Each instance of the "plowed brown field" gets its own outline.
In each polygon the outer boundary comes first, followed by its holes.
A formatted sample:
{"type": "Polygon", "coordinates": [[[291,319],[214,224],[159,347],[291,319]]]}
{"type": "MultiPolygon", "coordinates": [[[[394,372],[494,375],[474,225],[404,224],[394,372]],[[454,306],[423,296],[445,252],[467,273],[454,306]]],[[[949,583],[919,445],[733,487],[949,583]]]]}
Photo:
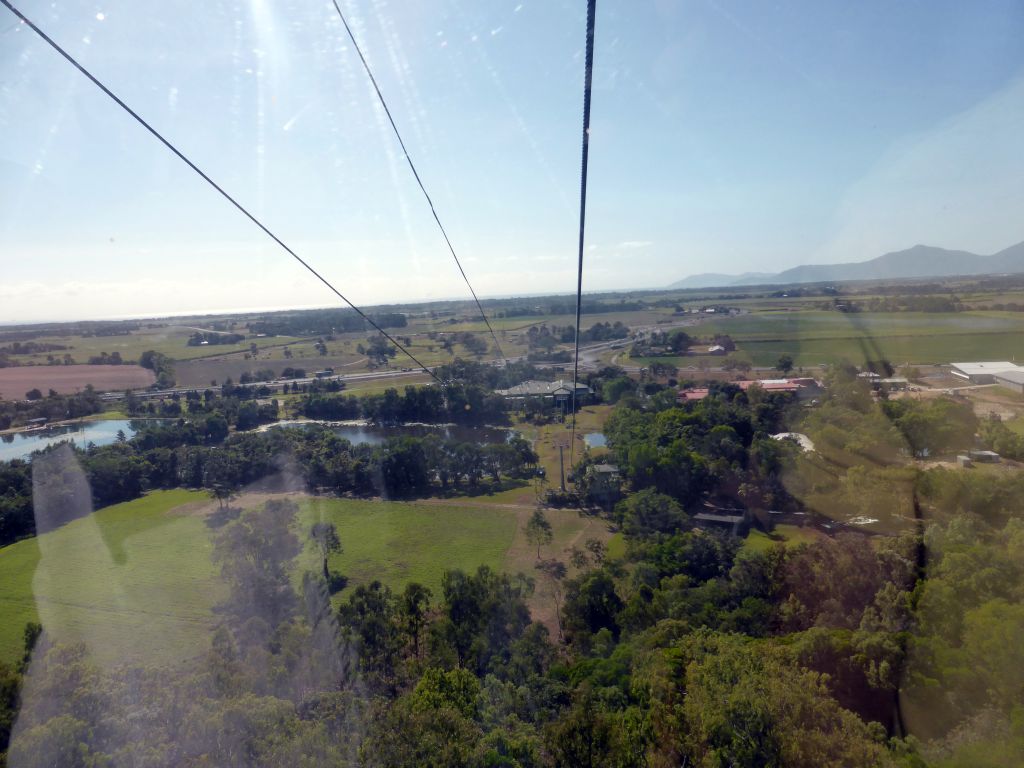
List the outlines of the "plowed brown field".
{"type": "Polygon", "coordinates": [[[83,389],[90,383],[99,391],[146,388],[156,380],[152,371],[133,365],[62,365],[58,366],[25,366],[0,369],[0,397],[7,399],[23,399],[27,391],[37,387],[45,395],[50,388],[60,393],[73,393],[83,389]]]}

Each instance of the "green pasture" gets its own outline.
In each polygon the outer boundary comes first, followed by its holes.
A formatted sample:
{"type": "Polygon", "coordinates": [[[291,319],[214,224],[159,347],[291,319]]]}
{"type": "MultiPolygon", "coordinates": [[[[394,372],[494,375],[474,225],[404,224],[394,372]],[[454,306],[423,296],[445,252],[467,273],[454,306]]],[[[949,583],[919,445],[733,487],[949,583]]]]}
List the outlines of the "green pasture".
{"type": "Polygon", "coordinates": [[[65,346],[70,348],[49,353],[12,356],[22,364],[31,361],[45,364],[47,355],[51,354],[58,358],[69,353],[77,363],[86,363],[90,357],[118,352],[124,360],[138,360],[142,353],[148,350],[154,350],[177,360],[187,360],[216,355],[248,351],[252,342],[261,348],[287,344],[292,337],[269,337],[257,339],[248,339],[236,345],[188,346],[186,341],[195,330],[179,326],[168,326],[160,328],[140,330],[127,335],[85,337],[74,335],[61,335],[40,337],[32,340],[41,343],[51,343],[65,346]]]}
{"type": "Polygon", "coordinates": [[[176,490],[155,492],[143,498],[104,509],[41,536],[0,548],[0,659],[11,661],[21,653],[23,628],[28,621],[41,621],[50,636],[61,641],[84,641],[100,660],[112,663],[126,659],[166,662],[199,654],[206,648],[213,617],[210,608],[222,590],[210,557],[208,529],[201,517],[190,514],[173,514],[172,510],[186,503],[209,500],[202,492],[176,490]]]}
{"type": "Polygon", "coordinates": [[[764,552],[779,544],[784,544],[788,547],[797,546],[805,543],[810,544],[820,539],[824,535],[815,530],[791,525],[778,525],[770,535],[756,529],[752,529],[744,540],[741,551],[758,552],[764,552]]]}
{"type": "MultiPolygon", "coordinates": [[[[123,660],[169,663],[205,653],[216,620],[211,607],[224,596],[224,587],[211,560],[211,532],[197,506],[210,501],[204,492],[175,490],[155,492],[130,502],[109,507],[39,537],[18,542],[0,550],[0,660],[12,661],[21,654],[24,625],[39,620],[54,639],[85,642],[100,662],[113,664],[123,660]]],[[[326,520],[336,524],[345,552],[331,557],[331,568],[347,576],[352,586],[378,579],[397,590],[409,581],[420,581],[440,595],[440,580],[445,568],[473,570],[482,563],[503,570],[507,553],[518,531],[515,510],[431,503],[418,504],[317,498],[303,501],[299,535],[305,538],[313,521],[326,520]]],[[[319,568],[311,545],[304,555],[303,567],[319,568]]]]}
{"type": "MultiPolygon", "coordinates": [[[[756,366],[772,366],[782,354],[792,355],[796,366],[810,366],[847,360],[855,364],[883,357],[897,364],[947,363],[961,360],[1024,359],[1024,317],[1019,313],[997,312],[931,313],[846,313],[817,311],[761,312],[706,321],[700,326],[699,335],[709,336],[715,333],[729,334],[738,345],[737,357],[748,360],[756,366]]],[[[695,358],[665,358],[660,361],[683,367],[695,364],[695,358]]]]}
{"type": "MultiPolygon", "coordinates": [[[[395,590],[401,590],[407,582],[416,581],[428,587],[439,597],[442,573],[447,569],[475,570],[481,563],[502,571],[506,553],[512,543],[517,527],[516,515],[510,511],[441,504],[425,504],[318,498],[302,502],[302,516],[307,528],[317,521],[330,522],[336,526],[344,551],[329,558],[330,568],[347,577],[351,586],[378,580],[395,590]]],[[[316,554],[311,544],[306,551],[307,567],[316,568],[316,554]]]]}

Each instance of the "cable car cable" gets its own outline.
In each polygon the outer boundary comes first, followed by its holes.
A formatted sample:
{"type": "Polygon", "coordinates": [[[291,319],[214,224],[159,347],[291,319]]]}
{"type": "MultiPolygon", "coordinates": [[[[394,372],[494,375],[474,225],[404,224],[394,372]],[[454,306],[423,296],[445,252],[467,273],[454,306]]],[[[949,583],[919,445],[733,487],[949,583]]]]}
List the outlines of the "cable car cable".
{"type": "Polygon", "coordinates": [[[576,401],[578,381],[582,283],[584,262],[585,222],[589,147],[590,121],[596,9],[596,0],[588,0],[585,67],[582,145],[581,181],[578,250],[578,266],[576,298],[574,360],[572,403],[572,419],[570,449],[570,468],[572,465],[575,443],[576,417],[576,401]]]}
{"type": "Polygon", "coordinates": [[[69,62],[141,125],[276,243],[318,279],[371,326],[379,332],[436,381],[444,387],[445,383],[437,374],[422,363],[407,349],[339,291],[313,267],[303,259],[257,218],[171,143],[57,43],[48,36],[8,0],[0,0],[3,4],[42,39],[69,62]]]}
{"type": "Polygon", "coordinates": [[[382,93],[363,53],[343,13],[337,0],[331,0],[342,23],[370,80],[404,154],[406,160],[428,204],[434,219],[463,278],[493,339],[498,352],[508,365],[508,361],[494,331],[448,236],[431,199],[408,151],[382,93]]]}

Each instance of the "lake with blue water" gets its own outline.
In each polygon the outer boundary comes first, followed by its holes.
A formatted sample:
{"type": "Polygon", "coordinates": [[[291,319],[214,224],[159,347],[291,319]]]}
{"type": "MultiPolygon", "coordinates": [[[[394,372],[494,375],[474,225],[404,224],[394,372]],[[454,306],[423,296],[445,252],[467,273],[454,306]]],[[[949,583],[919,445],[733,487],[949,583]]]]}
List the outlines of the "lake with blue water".
{"type": "Polygon", "coordinates": [[[79,447],[84,447],[91,442],[98,446],[113,444],[117,439],[119,430],[129,439],[146,423],[167,423],[165,420],[112,419],[53,426],[37,431],[0,435],[0,460],[27,459],[32,452],[53,445],[64,442],[72,442],[79,447]]]}

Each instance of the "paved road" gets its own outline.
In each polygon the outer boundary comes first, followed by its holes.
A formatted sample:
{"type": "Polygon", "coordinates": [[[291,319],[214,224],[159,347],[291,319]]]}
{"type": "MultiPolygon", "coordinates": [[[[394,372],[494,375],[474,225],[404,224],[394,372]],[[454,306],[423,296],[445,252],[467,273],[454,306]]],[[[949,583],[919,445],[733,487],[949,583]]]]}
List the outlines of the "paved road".
{"type": "MultiPolygon", "coordinates": [[[[337,374],[325,377],[314,377],[256,382],[234,385],[244,387],[266,387],[275,392],[281,391],[286,386],[308,384],[315,381],[340,381],[345,382],[380,379],[384,380],[422,375],[422,369],[412,369],[410,370],[391,370],[349,374],[337,374]]],[[[157,399],[177,395],[181,396],[189,392],[203,392],[208,390],[218,394],[223,388],[218,385],[213,386],[179,387],[161,390],[138,390],[133,393],[140,399],[157,399]]],[[[106,401],[118,401],[124,399],[124,391],[112,391],[101,394],[102,399],[106,401]]]]}

